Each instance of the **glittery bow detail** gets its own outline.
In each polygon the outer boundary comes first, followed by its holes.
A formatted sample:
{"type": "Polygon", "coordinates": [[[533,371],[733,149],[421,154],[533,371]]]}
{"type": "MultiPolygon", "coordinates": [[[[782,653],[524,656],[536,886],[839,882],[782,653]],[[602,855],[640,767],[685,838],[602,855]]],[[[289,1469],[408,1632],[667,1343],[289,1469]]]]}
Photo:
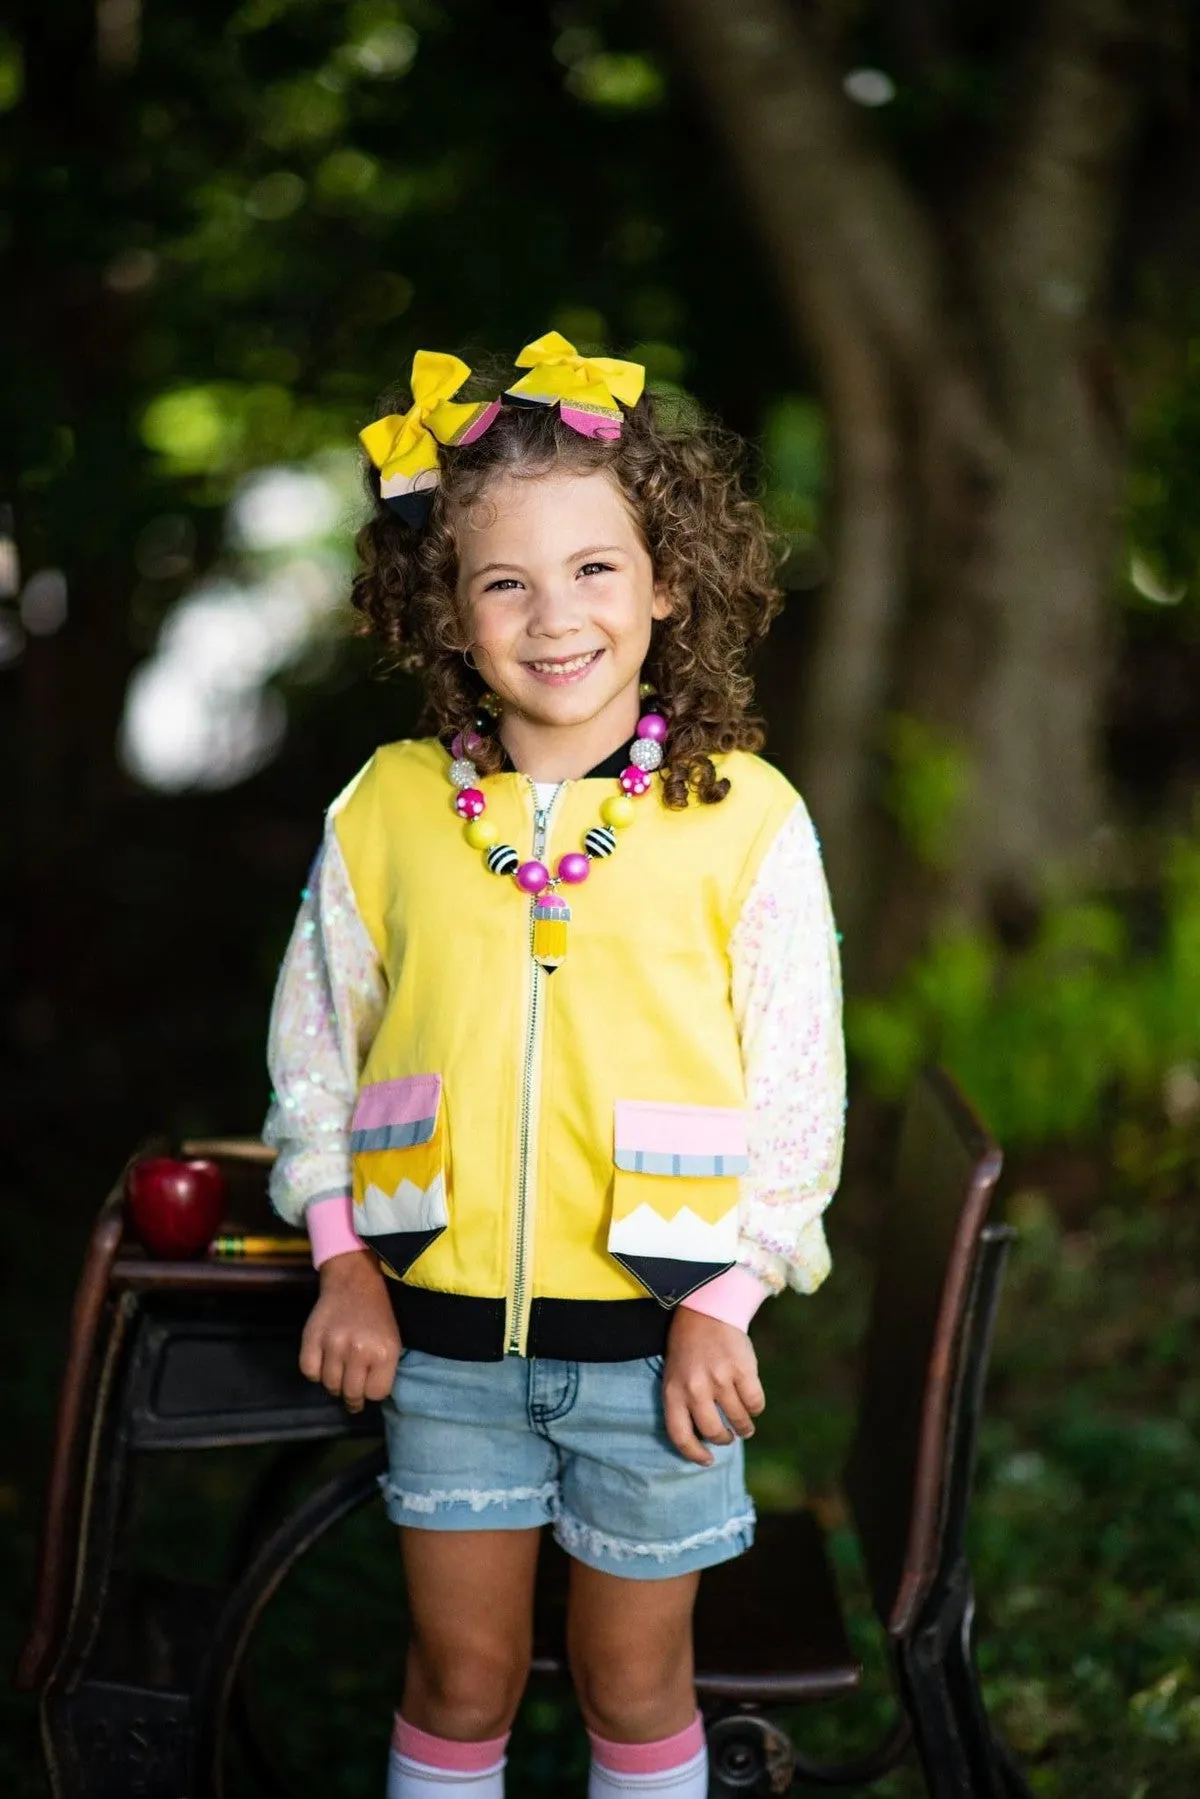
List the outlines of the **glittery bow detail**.
{"type": "Polygon", "coordinates": [[[409,524],[420,525],[427,516],[438,480],[439,446],[472,443],[488,429],[499,411],[499,399],[481,403],[453,402],[452,397],[472,372],[459,357],[418,349],[414,357],[411,377],[412,405],[406,414],[388,414],[359,433],[365,451],[381,475],[381,499],[409,524]]]}
{"type": "Polygon", "coordinates": [[[558,405],[563,421],[583,435],[617,439],[621,433],[623,415],[618,402],[633,408],[641,396],[645,383],[644,366],[608,357],[583,357],[563,335],[551,331],[526,346],[516,360],[516,366],[531,371],[506,391],[505,398],[516,403],[558,405]]]}

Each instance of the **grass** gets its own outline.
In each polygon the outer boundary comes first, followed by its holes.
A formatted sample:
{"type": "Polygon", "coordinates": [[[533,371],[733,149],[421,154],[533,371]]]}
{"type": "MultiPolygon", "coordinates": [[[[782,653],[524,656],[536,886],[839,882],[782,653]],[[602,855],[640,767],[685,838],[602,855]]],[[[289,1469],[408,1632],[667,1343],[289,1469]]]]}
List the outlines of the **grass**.
{"type": "MultiPolygon", "coordinates": [[[[970,1537],[979,1601],[979,1657],[989,1708],[1044,1799],[1193,1799],[1200,1785],[1200,1228],[1192,1202],[1100,1204],[1080,1227],[1064,1230],[1047,1195],[1027,1188],[1009,1204],[1018,1234],[1001,1308],[970,1537]]],[[[402,1664],[404,1615],[394,1542],[377,1506],[354,1517],[304,1562],[270,1608],[252,1656],[256,1701],[301,1789],[337,1799],[379,1794],[383,1749],[402,1664]]],[[[835,1275],[816,1297],[773,1305],[757,1333],[770,1402],[750,1455],[751,1486],[762,1507],[813,1502],[827,1523],[869,1677],[861,1697],[786,1720],[810,1754],[846,1754],[874,1739],[890,1714],[885,1664],[835,1482],[853,1411],[853,1354],[865,1314],[866,1265],[854,1242],[853,1207],[835,1238],[835,1275]]],[[[3,1620],[10,1663],[23,1624],[65,1314],[83,1228],[49,1229],[26,1208],[10,1204],[2,1213],[8,1290],[0,1321],[9,1385],[6,1464],[0,1483],[0,1575],[12,1603],[3,1620]]],[[[140,1555],[148,1567],[216,1570],[239,1495],[262,1458],[259,1450],[160,1457],[141,1496],[140,1555]]],[[[584,1742],[569,1701],[545,1688],[531,1689],[513,1740],[511,1790],[522,1794],[582,1792],[584,1742]]],[[[0,1696],[0,1790],[10,1799],[43,1799],[32,1703],[8,1691],[0,1696]]],[[[910,1768],[876,1789],[883,1799],[908,1799],[923,1789],[910,1768]]]]}

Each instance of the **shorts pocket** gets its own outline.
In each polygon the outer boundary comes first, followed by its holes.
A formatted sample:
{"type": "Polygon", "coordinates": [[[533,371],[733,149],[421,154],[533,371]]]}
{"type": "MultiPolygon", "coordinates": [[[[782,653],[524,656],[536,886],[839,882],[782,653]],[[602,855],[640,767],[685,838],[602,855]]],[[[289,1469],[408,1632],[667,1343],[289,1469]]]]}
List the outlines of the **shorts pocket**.
{"type": "Polygon", "coordinates": [[[353,1179],[355,1229],[392,1273],[400,1277],[447,1227],[445,1132],[442,1081],[439,1075],[415,1075],[366,1085],[360,1090],[351,1123],[350,1145],[353,1179]]]}
{"type": "Polygon", "coordinates": [[[749,1168],[745,1109],[620,1100],[615,1104],[613,1208],[607,1250],[663,1305],[672,1306],[735,1263],[737,1253],[739,1176],[749,1168]]]}

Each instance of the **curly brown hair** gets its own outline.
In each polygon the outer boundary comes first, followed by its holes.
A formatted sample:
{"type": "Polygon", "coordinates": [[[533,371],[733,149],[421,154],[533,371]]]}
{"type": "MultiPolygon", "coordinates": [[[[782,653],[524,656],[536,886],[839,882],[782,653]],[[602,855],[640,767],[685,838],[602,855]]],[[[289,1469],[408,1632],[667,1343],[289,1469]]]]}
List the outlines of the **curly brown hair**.
{"type": "MultiPolygon", "coordinates": [[[[672,728],[661,774],[667,806],[685,808],[691,791],[708,804],[723,799],[731,783],[716,776],[713,753],[762,748],[762,721],[751,715],[752,683],[745,669],[746,654],[764,635],[781,604],[772,539],[760,507],[742,488],[743,444],[692,409],[674,405],[673,414],[647,394],[625,416],[621,437],[614,441],[585,437],[561,422],[556,407],[505,405],[488,431],[476,443],[440,450],[440,480],[427,522],[417,530],[405,524],[380,501],[378,471],[366,470],[376,509],[356,539],[361,566],[354,580],[351,601],[386,648],[388,666],[423,673],[428,699],[421,727],[446,739],[471,729],[488,694],[481,678],[463,659],[471,638],[457,594],[456,520],[496,475],[536,476],[551,470],[610,473],[639,525],[656,576],[675,596],[671,616],[655,623],[643,672],[672,728]]],[[[471,756],[482,776],[500,770],[505,752],[491,734],[471,756]]]]}

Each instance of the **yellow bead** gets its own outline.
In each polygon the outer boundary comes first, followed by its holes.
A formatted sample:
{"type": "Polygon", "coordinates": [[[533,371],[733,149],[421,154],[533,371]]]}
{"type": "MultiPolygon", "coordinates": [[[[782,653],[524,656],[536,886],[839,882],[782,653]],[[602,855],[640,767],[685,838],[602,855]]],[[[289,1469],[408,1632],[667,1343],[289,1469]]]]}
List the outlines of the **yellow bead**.
{"type": "Polygon", "coordinates": [[[498,841],[499,835],[498,827],[485,818],[481,817],[470,821],[465,827],[464,834],[466,841],[472,848],[483,851],[491,847],[498,841]]]}
{"type": "Polygon", "coordinates": [[[624,829],[632,823],[635,813],[635,808],[632,799],[623,793],[607,798],[601,805],[601,816],[604,822],[616,830],[624,829]]]}

